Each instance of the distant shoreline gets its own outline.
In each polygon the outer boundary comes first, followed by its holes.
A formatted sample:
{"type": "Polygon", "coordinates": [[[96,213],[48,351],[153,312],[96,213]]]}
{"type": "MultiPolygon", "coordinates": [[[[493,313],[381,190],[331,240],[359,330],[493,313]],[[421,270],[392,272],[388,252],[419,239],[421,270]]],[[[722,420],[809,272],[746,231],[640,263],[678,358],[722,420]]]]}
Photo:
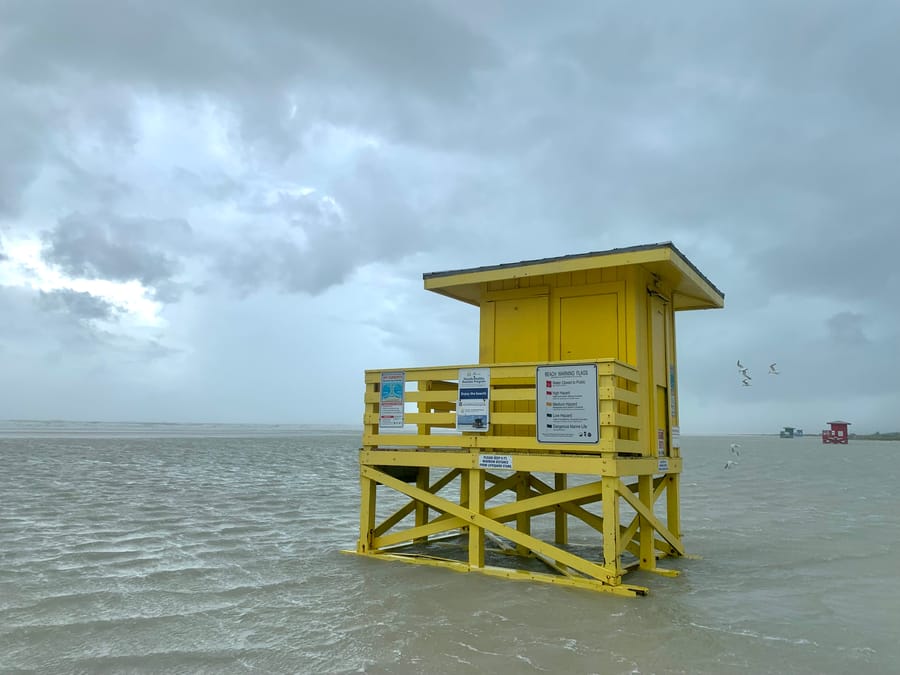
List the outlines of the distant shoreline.
{"type": "Polygon", "coordinates": [[[849,434],[850,440],[869,440],[896,441],[900,440],[900,432],[893,432],[883,433],[877,432],[873,434],[849,434]]]}

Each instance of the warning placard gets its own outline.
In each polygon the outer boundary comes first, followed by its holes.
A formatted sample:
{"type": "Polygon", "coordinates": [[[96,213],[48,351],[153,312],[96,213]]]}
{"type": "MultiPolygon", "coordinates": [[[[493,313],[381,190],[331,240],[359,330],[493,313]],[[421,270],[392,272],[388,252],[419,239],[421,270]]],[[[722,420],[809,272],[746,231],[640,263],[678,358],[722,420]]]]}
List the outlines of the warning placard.
{"type": "Polygon", "coordinates": [[[404,425],[405,387],[405,371],[381,372],[380,395],[379,429],[402,429],[404,425]]]}
{"type": "Polygon", "coordinates": [[[567,364],[563,366],[538,366],[536,375],[537,437],[538,442],[594,444],[599,442],[598,372],[596,364],[567,364]]]}

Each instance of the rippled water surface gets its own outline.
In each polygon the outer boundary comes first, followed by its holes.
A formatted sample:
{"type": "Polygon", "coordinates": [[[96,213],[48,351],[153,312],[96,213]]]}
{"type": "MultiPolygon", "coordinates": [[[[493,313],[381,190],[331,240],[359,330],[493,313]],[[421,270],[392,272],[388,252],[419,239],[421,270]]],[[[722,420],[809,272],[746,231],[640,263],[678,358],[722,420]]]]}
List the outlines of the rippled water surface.
{"type": "Polygon", "coordinates": [[[702,559],[665,560],[661,565],[683,571],[679,578],[631,574],[626,579],[652,588],[650,596],[634,599],[360,558],[339,553],[355,545],[358,516],[357,430],[327,428],[148,425],[79,425],[4,423],[0,427],[0,672],[367,673],[893,673],[900,662],[900,443],[858,441],[846,446],[822,446],[816,438],[685,438],[682,507],[685,545],[702,559]],[[734,441],[743,445],[738,465],[724,469],[734,441]]]}

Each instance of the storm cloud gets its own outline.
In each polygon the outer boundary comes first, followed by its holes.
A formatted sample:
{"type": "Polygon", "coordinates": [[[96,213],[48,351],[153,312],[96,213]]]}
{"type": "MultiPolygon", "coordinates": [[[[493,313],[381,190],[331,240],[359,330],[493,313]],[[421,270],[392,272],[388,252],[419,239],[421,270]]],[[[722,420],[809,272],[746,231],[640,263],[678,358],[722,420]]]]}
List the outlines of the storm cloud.
{"type": "Polygon", "coordinates": [[[75,317],[86,320],[99,319],[115,319],[115,309],[113,305],[89,293],[69,290],[58,290],[49,292],[40,291],[39,298],[39,303],[42,308],[51,311],[59,311],[68,313],[75,317]]]}
{"type": "Polygon", "coordinates": [[[91,215],[75,213],[60,220],[52,230],[44,234],[43,258],[49,263],[57,266],[69,276],[120,281],[136,280],[159,291],[166,299],[177,299],[176,278],[180,270],[179,257],[191,247],[191,229],[184,221],[126,217],[105,213],[91,215]]]}
{"type": "MultiPolygon", "coordinates": [[[[247,393],[246,380],[267,391],[264,373],[292,368],[329,381],[336,390],[356,391],[360,368],[477,359],[477,315],[421,291],[421,273],[671,240],[728,296],[726,310],[679,317],[679,369],[688,431],[775,431],[787,422],[814,428],[817,419],[784,420],[779,415],[852,417],[861,426],[900,427],[898,377],[900,272],[892,259],[900,244],[900,193],[895,189],[900,89],[892,85],[900,58],[900,6],[888,1],[736,4],[707,1],[642,9],[614,3],[300,3],[278,0],[258,6],[232,0],[187,2],[11,1],[0,5],[0,153],[0,289],[21,319],[0,353],[37,369],[54,349],[45,332],[83,336],[114,362],[121,355],[159,397],[151,417],[251,421],[358,421],[357,404],[316,401],[286,385],[281,394],[299,397],[295,405],[247,393]],[[749,389],[734,387],[734,359],[779,363],[783,375],[749,389]],[[855,376],[828,377],[828,364],[843,363],[855,376]],[[206,404],[201,392],[214,380],[220,395],[206,404]]],[[[35,397],[19,416],[65,416],[65,400],[35,397]]],[[[123,378],[106,373],[95,386],[122,387],[123,378]]],[[[145,414],[136,406],[108,413],[125,418],[145,414]]]]}

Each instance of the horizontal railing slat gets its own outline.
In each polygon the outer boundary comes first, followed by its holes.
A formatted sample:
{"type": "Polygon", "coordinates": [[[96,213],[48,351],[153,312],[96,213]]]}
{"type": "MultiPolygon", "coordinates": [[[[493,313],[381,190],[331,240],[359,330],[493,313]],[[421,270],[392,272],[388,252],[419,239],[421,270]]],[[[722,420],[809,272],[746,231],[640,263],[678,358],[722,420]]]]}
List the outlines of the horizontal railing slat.
{"type": "Polygon", "coordinates": [[[406,447],[512,451],[563,451],[569,453],[592,453],[649,454],[655,451],[655,439],[641,439],[641,395],[638,391],[639,372],[634,366],[612,359],[546,363],[487,364],[366,370],[365,377],[364,443],[371,448],[406,447]],[[595,444],[567,443],[540,443],[536,437],[537,413],[533,409],[538,397],[536,377],[538,367],[550,365],[560,367],[587,363],[597,364],[597,381],[598,419],[600,438],[595,444]],[[447,433],[455,428],[460,369],[489,368],[489,429],[485,432],[447,433]],[[406,384],[404,422],[408,429],[418,426],[419,433],[381,433],[379,429],[380,384],[382,373],[403,371],[406,384]],[[526,410],[510,410],[517,403],[526,410]],[[654,447],[643,447],[652,440],[654,447]],[[504,435],[494,435],[501,429],[504,435]]]}

